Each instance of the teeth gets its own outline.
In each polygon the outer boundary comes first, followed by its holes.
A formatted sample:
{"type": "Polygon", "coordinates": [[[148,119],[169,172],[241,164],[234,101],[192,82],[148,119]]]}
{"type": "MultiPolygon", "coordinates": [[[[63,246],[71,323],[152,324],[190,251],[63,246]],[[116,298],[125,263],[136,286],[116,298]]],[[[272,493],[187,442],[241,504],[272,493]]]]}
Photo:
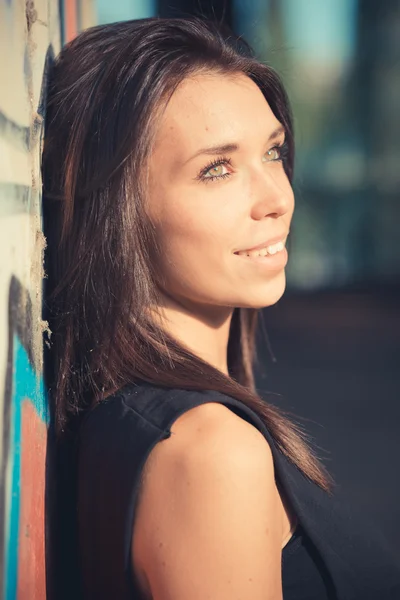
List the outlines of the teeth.
{"type": "Polygon", "coordinates": [[[284,242],[278,242],[278,243],[258,250],[244,251],[238,252],[238,255],[244,256],[255,257],[261,256],[264,257],[268,255],[273,255],[283,250],[285,246],[284,242]]]}
{"type": "Polygon", "coordinates": [[[258,250],[251,250],[253,251],[249,251],[248,250],[247,255],[251,257],[256,257],[260,255],[260,251],[258,250]]]}
{"type": "Polygon", "coordinates": [[[275,254],[278,252],[283,250],[284,248],[284,243],[282,242],[278,242],[277,244],[269,246],[267,249],[267,250],[269,254],[275,254]]]}

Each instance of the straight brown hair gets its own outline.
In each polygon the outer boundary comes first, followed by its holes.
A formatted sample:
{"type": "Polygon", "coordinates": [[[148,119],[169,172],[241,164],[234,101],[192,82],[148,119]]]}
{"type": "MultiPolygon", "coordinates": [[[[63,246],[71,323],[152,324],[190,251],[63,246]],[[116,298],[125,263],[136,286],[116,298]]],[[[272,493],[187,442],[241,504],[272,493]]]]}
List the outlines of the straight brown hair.
{"type": "Polygon", "coordinates": [[[258,85],[276,117],[285,129],[288,153],[283,165],[290,181],[293,173],[294,146],[291,112],[284,87],[273,69],[255,58],[248,44],[228,30],[209,21],[194,17],[182,19],[153,18],[96,26],[84,31],[62,49],[50,73],[42,169],[43,183],[44,223],[48,246],[46,252],[46,309],[51,331],[51,357],[50,396],[54,405],[55,430],[60,437],[76,416],[125,385],[143,380],[161,386],[194,390],[215,390],[242,401],[260,416],[283,453],[312,481],[325,490],[330,490],[330,477],[312,451],[302,429],[256,391],[253,368],[256,352],[255,335],[259,310],[236,307],[232,318],[228,346],[229,377],[186,349],[149,317],[146,308],[159,305],[157,262],[152,258],[158,243],[144,210],[146,161],[150,153],[159,114],[178,85],[187,77],[200,71],[226,75],[244,73],[258,85]]]}

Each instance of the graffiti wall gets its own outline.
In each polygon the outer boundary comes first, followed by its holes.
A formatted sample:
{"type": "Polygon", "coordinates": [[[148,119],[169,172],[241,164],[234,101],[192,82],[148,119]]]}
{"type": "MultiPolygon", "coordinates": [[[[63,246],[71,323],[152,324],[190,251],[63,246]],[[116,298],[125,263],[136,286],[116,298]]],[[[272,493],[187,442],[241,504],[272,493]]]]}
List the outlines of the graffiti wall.
{"type": "Polygon", "coordinates": [[[4,0],[0,5],[0,600],[44,600],[46,596],[46,554],[45,517],[47,438],[49,415],[43,378],[42,347],[46,326],[41,317],[43,268],[42,263],[45,242],[41,226],[41,193],[40,162],[45,114],[46,80],[50,64],[62,45],[82,28],[92,24],[91,2],[44,0],[4,0]]]}

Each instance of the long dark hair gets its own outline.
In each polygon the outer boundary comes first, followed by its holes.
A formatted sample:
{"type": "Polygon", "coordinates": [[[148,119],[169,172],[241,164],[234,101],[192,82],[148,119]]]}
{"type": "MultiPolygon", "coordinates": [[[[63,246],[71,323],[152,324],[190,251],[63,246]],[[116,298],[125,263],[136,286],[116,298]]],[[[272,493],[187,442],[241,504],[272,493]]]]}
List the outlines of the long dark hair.
{"type": "Polygon", "coordinates": [[[228,347],[229,377],[183,347],[149,317],[146,308],[158,304],[157,261],[152,259],[158,242],[144,212],[146,160],[151,150],[158,115],[180,82],[191,74],[202,71],[224,74],[244,73],[259,86],[276,117],[285,128],[289,152],[284,164],[288,178],[292,178],[294,149],[291,113],[285,90],[273,69],[257,60],[246,43],[231,32],[211,22],[197,18],[175,19],[150,18],[96,26],[84,31],[62,49],[50,74],[43,158],[44,208],[48,243],[46,261],[48,318],[50,322],[53,372],[50,392],[55,408],[55,427],[60,436],[73,417],[127,384],[142,380],[162,386],[189,389],[212,389],[241,400],[260,415],[283,453],[310,479],[326,490],[330,488],[329,477],[306,443],[304,433],[279,410],[257,394],[254,381],[255,338],[258,310],[236,307],[232,319],[228,347]]]}

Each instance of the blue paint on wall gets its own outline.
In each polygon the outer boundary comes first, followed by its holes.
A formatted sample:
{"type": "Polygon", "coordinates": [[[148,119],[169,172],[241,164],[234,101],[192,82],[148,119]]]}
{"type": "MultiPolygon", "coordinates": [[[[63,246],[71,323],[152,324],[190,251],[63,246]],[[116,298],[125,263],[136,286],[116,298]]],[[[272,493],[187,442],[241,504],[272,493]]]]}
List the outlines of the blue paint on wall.
{"type": "Polygon", "coordinates": [[[6,553],[7,561],[4,580],[4,600],[15,600],[17,596],[18,566],[18,553],[21,474],[21,418],[23,401],[28,399],[33,405],[40,419],[48,425],[49,419],[48,404],[42,377],[35,373],[29,359],[28,352],[23,346],[17,334],[13,334],[13,384],[10,445],[11,445],[9,457],[12,462],[12,475],[9,517],[9,526],[6,544],[6,553]]]}

